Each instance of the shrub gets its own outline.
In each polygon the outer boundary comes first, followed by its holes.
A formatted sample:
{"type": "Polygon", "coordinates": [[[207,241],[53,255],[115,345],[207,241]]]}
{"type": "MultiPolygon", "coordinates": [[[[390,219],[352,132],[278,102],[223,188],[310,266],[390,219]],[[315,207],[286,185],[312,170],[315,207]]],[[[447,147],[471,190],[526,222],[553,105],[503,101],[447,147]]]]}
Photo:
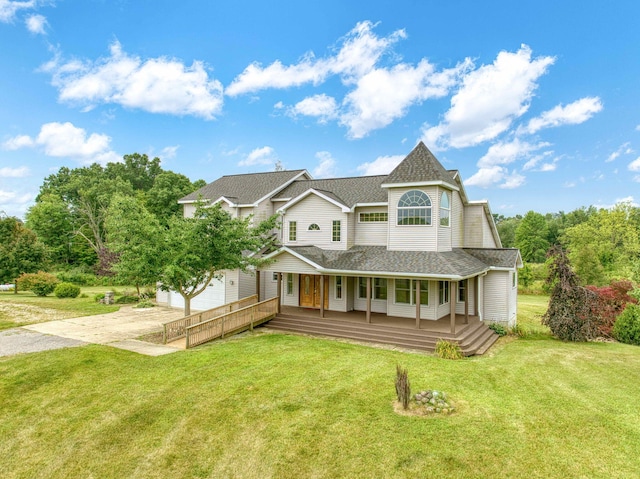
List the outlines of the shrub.
{"type": "Polygon", "coordinates": [[[640,345],[640,306],[633,304],[629,304],[617,319],[613,327],[613,334],[616,339],[621,342],[634,345],[640,345]]]}
{"type": "Polygon", "coordinates": [[[104,299],[105,295],[105,293],[99,293],[95,295],[94,294],[94,298],[95,302],[99,302],[104,299]]]}
{"type": "Polygon", "coordinates": [[[19,288],[23,290],[30,290],[37,296],[45,296],[53,292],[59,280],[52,274],[41,271],[37,273],[23,273],[18,279],[19,288]]]}
{"type": "Polygon", "coordinates": [[[629,294],[633,289],[633,284],[627,280],[612,280],[610,285],[601,287],[591,286],[587,286],[588,289],[594,292],[598,295],[598,301],[597,308],[602,321],[599,325],[599,333],[603,336],[608,337],[612,337],[612,329],[616,320],[626,307],[628,303],[637,303],[637,299],[629,294]]]}
{"type": "Polygon", "coordinates": [[[507,335],[508,332],[506,327],[498,323],[493,323],[488,326],[488,327],[498,334],[499,336],[503,336],[507,335]]]}
{"type": "Polygon", "coordinates": [[[435,352],[438,357],[444,359],[462,359],[464,356],[460,347],[457,343],[448,341],[447,340],[439,339],[436,344],[435,352]]]}
{"type": "Polygon", "coordinates": [[[55,286],[54,293],[56,297],[61,298],[76,298],[80,293],[80,287],[68,282],[62,282],[55,286]]]}
{"type": "Polygon", "coordinates": [[[410,385],[408,378],[408,372],[406,369],[402,369],[400,365],[397,365],[396,371],[396,375],[395,386],[398,400],[402,405],[404,410],[408,409],[411,396],[410,385]]]}
{"type": "Polygon", "coordinates": [[[155,304],[152,302],[148,300],[142,300],[134,307],[139,308],[148,308],[155,307],[155,304]]]}
{"type": "Polygon", "coordinates": [[[137,296],[127,295],[123,295],[114,300],[116,304],[127,304],[136,303],[140,300],[137,296]]]}

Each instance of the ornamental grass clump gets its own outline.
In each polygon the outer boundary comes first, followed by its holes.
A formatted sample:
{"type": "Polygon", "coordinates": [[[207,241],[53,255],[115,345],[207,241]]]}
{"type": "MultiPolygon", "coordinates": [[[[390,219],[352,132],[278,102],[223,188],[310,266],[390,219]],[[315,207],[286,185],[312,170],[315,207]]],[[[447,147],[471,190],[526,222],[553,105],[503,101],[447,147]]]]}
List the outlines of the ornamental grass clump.
{"type": "Polygon", "coordinates": [[[410,383],[408,379],[408,373],[407,369],[403,369],[400,365],[397,365],[396,372],[396,377],[395,384],[398,401],[402,404],[403,409],[407,410],[409,406],[409,402],[411,397],[410,383]]]}
{"type": "Polygon", "coordinates": [[[457,343],[441,339],[436,343],[435,352],[438,357],[442,359],[462,359],[464,356],[460,347],[457,343]]]}

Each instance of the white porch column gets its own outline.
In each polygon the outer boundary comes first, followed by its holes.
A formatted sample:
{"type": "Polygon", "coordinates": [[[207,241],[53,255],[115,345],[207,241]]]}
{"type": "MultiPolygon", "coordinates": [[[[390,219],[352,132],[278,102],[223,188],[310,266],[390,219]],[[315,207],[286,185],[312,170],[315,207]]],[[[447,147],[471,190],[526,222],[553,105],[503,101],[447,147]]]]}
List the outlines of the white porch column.
{"type": "Polygon", "coordinates": [[[367,305],[366,310],[366,321],[367,323],[371,323],[371,277],[367,277],[366,280],[366,301],[367,305]]]}
{"type": "Polygon", "coordinates": [[[421,280],[416,280],[415,296],[416,312],[416,328],[420,330],[420,305],[421,307],[420,298],[421,284],[421,280]]]}

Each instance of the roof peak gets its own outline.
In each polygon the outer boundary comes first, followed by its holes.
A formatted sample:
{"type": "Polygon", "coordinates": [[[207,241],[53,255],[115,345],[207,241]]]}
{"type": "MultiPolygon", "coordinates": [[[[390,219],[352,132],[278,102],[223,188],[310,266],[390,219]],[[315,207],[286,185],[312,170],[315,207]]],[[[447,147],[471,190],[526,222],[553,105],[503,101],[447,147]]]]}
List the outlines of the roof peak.
{"type": "Polygon", "coordinates": [[[447,183],[456,186],[452,176],[443,166],[421,140],[414,148],[387,177],[385,184],[397,184],[427,182],[431,182],[438,181],[447,183]]]}

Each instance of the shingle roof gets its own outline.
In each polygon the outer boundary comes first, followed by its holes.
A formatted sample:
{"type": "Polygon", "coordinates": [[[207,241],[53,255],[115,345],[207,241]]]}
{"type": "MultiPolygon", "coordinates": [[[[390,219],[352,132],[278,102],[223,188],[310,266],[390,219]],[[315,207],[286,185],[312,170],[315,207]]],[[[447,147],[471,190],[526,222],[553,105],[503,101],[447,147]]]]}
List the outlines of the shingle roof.
{"type": "Polygon", "coordinates": [[[514,248],[463,248],[462,250],[490,266],[504,268],[512,268],[518,265],[519,254],[519,250],[514,248]]]}
{"type": "Polygon", "coordinates": [[[393,171],[388,176],[384,182],[386,184],[432,182],[442,181],[453,186],[456,185],[452,174],[445,169],[430,151],[421,141],[393,171]]]}
{"type": "MultiPolygon", "coordinates": [[[[347,251],[323,250],[314,246],[288,246],[287,248],[314,263],[327,270],[362,272],[373,272],[397,274],[399,276],[408,275],[419,275],[440,277],[461,278],[467,277],[481,273],[487,270],[492,266],[498,266],[492,259],[492,253],[488,252],[486,256],[491,262],[488,263],[462,249],[455,249],[449,252],[415,251],[390,251],[384,246],[354,246],[347,251]]],[[[513,262],[509,267],[515,267],[513,262]]],[[[481,249],[474,249],[475,253],[481,249]]]]}
{"type": "Polygon", "coordinates": [[[289,199],[294,198],[311,188],[325,193],[329,192],[331,197],[339,201],[346,206],[351,207],[357,203],[364,203],[387,202],[387,191],[379,186],[388,178],[384,175],[377,176],[368,176],[340,178],[309,180],[298,180],[294,182],[275,196],[274,198],[289,199]]]}
{"type": "Polygon", "coordinates": [[[196,201],[201,195],[204,199],[215,200],[223,196],[229,199],[233,198],[238,204],[252,204],[286,183],[306,170],[286,170],[283,171],[234,175],[224,176],[188,195],[182,198],[179,202],[185,202],[196,201]]]}

